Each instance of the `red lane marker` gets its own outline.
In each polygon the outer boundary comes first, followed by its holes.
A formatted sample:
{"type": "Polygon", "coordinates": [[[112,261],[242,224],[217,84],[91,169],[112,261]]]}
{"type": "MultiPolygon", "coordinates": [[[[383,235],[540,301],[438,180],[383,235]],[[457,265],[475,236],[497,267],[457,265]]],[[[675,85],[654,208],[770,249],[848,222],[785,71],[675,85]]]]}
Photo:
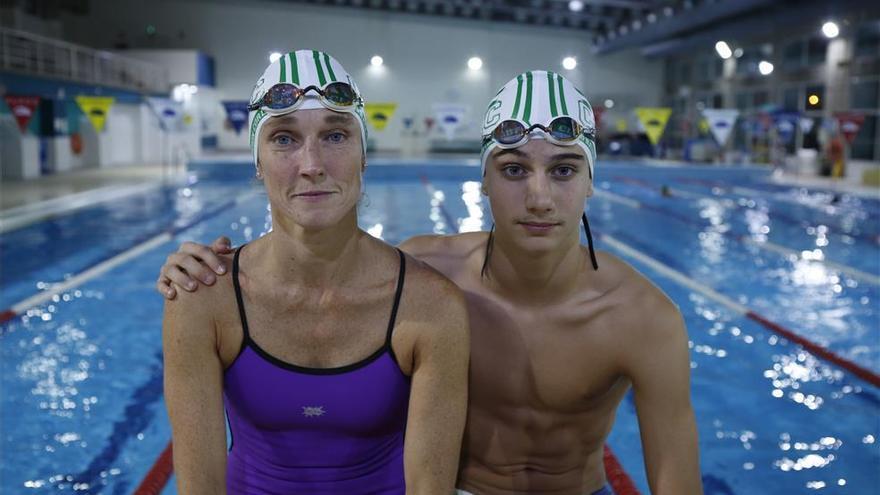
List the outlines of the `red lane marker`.
{"type": "Polygon", "coordinates": [[[749,311],[746,316],[787,339],[800,345],[813,354],[817,356],[833,363],[847,370],[866,381],[877,387],[880,387],[880,375],[873,372],[857,364],[842,357],[778,324],[767,319],[756,313],[749,311]]]}
{"type": "Polygon", "coordinates": [[[134,495],[159,495],[165,487],[173,472],[172,449],[172,445],[170,441],[166,447],[156,460],[137,489],[135,490],[134,495]]]}
{"type": "Polygon", "coordinates": [[[613,490],[616,495],[641,495],[639,491],[614,454],[607,445],[605,445],[603,458],[605,469],[607,479],[613,490]]]}
{"type": "Polygon", "coordinates": [[[8,309],[1,312],[0,313],[0,324],[4,323],[13,319],[18,315],[13,311],[10,309],[8,309]]]}

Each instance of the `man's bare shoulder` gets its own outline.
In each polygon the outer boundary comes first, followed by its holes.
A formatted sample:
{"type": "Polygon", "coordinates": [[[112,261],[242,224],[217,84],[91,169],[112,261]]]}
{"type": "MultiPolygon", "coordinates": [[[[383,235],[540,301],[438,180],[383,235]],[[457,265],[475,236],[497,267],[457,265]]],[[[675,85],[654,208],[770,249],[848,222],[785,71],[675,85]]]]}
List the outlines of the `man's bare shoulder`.
{"type": "Polygon", "coordinates": [[[462,267],[466,261],[478,251],[484,249],[488,235],[485,231],[451,235],[426,235],[416,236],[405,241],[399,246],[403,251],[420,260],[425,262],[445,274],[449,274],[452,267],[462,267]]]}
{"type": "Polygon", "coordinates": [[[607,294],[611,298],[616,321],[621,324],[621,329],[627,329],[626,334],[638,339],[650,336],[657,338],[659,333],[676,332],[681,326],[681,315],[677,306],[663,291],[637,270],[619,257],[603,251],[597,252],[599,272],[607,272],[602,275],[603,284],[611,288],[607,294]]]}

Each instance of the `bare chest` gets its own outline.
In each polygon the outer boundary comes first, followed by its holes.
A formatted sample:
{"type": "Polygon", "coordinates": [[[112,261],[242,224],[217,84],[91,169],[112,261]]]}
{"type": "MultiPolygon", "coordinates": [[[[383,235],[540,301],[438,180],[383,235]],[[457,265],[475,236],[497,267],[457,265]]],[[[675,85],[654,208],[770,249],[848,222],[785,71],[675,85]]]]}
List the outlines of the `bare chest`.
{"type": "Polygon", "coordinates": [[[614,344],[614,330],[603,323],[603,319],[590,311],[563,307],[545,308],[517,308],[498,303],[471,292],[468,296],[472,340],[470,390],[474,405],[485,404],[495,411],[548,411],[577,415],[595,409],[605,409],[606,402],[611,401],[616,405],[623,378],[616,360],[617,350],[614,344]]]}

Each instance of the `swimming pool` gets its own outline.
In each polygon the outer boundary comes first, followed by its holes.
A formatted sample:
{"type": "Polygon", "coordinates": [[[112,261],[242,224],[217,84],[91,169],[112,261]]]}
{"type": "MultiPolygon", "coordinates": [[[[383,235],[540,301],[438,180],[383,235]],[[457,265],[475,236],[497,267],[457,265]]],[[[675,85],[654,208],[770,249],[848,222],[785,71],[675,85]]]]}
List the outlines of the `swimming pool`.
{"type": "MultiPolygon", "coordinates": [[[[880,493],[880,389],[853,372],[880,373],[880,200],[788,187],[769,182],[767,170],[748,168],[651,167],[629,161],[599,164],[595,196],[587,204],[598,247],[622,256],[669,294],[683,311],[691,342],[692,390],[700,437],[702,469],[706,494],[880,493]],[[797,346],[770,329],[774,326],[804,335],[853,368],[848,369],[797,346]]],[[[0,492],[131,494],[171,438],[162,396],[160,333],[162,300],[153,290],[158,267],[181,240],[209,241],[224,232],[237,243],[253,239],[269,229],[265,196],[251,180],[252,166],[244,164],[193,163],[187,184],[158,188],[88,207],[0,235],[0,311],[67,280],[68,288],[38,306],[12,317],[0,327],[0,492]]],[[[486,202],[478,192],[478,167],[454,163],[385,163],[368,167],[366,197],[361,206],[361,226],[393,244],[418,233],[484,229],[490,226],[486,202]]],[[[625,399],[609,443],[638,487],[647,494],[633,401],[625,399]]]]}

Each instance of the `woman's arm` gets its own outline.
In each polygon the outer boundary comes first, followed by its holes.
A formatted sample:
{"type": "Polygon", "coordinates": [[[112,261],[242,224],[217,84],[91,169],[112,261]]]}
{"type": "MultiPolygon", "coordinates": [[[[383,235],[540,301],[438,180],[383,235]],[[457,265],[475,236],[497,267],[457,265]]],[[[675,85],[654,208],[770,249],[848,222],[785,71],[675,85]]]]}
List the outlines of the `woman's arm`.
{"type": "Polygon", "coordinates": [[[429,291],[424,291],[424,302],[417,305],[425,309],[414,323],[416,336],[412,354],[413,370],[404,456],[407,495],[439,494],[446,495],[453,492],[456,478],[467,408],[467,380],[469,357],[469,329],[464,298],[460,290],[447,280],[438,278],[429,291]]]}
{"type": "Polygon", "coordinates": [[[183,292],[175,301],[166,301],[163,326],[164,394],[172,428],[174,469],[179,493],[188,495],[199,494],[214,495],[226,493],[226,438],[222,398],[222,364],[220,359],[216,326],[210,310],[208,290],[199,294],[183,292]]]}

